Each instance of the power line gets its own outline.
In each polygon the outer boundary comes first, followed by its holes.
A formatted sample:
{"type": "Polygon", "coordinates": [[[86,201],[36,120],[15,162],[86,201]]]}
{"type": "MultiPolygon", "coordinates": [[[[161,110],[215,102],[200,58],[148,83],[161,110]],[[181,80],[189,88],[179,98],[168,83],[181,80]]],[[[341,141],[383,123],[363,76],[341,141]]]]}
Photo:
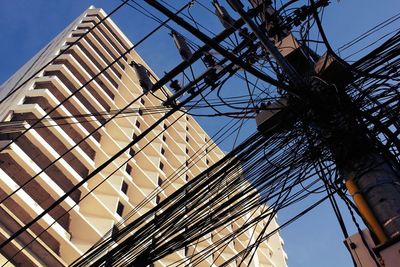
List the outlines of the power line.
{"type": "Polygon", "coordinates": [[[65,54],[65,50],[66,51],[78,43],[91,32],[97,27],[110,17],[126,4],[129,0],[122,0],[122,3],[119,5],[106,16],[97,23],[91,28],[79,37],[75,41],[68,45],[64,51],[62,51],[56,56],[44,65],[42,67],[23,82],[15,88],[11,89],[10,93],[8,93],[1,101],[0,99],[0,104],[1,104],[30,81],[31,80],[35,77],[47,67],[60,57],[61,55],[65,54]]]}

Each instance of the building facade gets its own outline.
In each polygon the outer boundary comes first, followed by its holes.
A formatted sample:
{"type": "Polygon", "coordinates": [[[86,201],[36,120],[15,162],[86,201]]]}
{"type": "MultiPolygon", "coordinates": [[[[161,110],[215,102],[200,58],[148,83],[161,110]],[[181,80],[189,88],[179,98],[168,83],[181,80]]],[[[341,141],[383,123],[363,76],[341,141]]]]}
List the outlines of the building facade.
{"type": "MultiPolygon", "coordinates": [[[[85,83],[133,45],[109,18],[69,49],[66,48],[107,15],[102,9],[90,7],[14,75],[1,86],[0,99],[4,97],[58,54],[63,53],[31,80],[0,105],[0,143],[2,150],[0,154],[0,197],[2,201],[0,212],[0,239],[4,241],[25,224],[30,221],[128,143],[163,115],[158,112],[142,114],[139,110],[159,106],[161,93],[147,94],[129,108],[139,113],[117,117],[94,133],[90,134],[115,111],[121,109],[142,93],[136,73],[129,64],[133,61],[148,67],[136,52],[132,51],[99,75],[90,84],[85,83]],[[10,142],[56,106],[58,108],[37,125],[15,141],[10,142]],[[84,88],[58,107],[60,103],[85,84],[84,88]],[[22,185],[25,185],[8,199],[4,199],[22,185]],[[58,160],[58,158],[75,146],[77,147],[58,160]]],[[[139,217],[188,181],[224,156],[222,152],[190,115],[175,114],[137,144],[77,190],[36,224],[1,250],[0,263],[18,266],[61,266],[68,265],[85,252],[127,214],[134,210],[133,219],[139,217]],[[176,170],[181,170],[172,183],[163,189],[159,188],[176,170]],[[196,158],[195,164],[187,164],[188,159],[196,158]],[[35,237],[36,241],[29,244],[35,237]]],[[[276,234],[258,248],[252,266],[286,266],[287,259],[280,236],[276,234]]],[[[251,239],[251,229],[219,253],[212,255],[201,263],[202,266],[217,266],[244,249],[251,239]]],[[[224,234],[223,230],[205,238],[205,242],[199,246],[176,252],[157,262],[154,266],[166,266],[193,253],[213,244],[213,239],[224,234]]],[[[236,221],[224,230],[229,231],[230,227],[239,227],[241,221],[236,221]]],[[[156,75],[150,71],[151,80],[156,81],[156,75]]],[[[278,227],[274,218],[271,228],[278,227]]]]}

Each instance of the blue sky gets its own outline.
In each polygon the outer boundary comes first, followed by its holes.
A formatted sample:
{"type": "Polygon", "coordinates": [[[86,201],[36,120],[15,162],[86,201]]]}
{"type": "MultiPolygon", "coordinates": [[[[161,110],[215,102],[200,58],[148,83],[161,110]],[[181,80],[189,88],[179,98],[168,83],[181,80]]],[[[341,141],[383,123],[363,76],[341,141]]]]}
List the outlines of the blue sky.
{"type": "MultiPolygon", "coordinates": [[[[103,7],[108,13],[121,2],[117,0],[53,0],[16,0],[12,1],[0,0],[0,56],[1,60],[0,77],[0,83],[2,83],[88,7],[93,4],[97,7],[103,7]]],[[[308,215],[282,231],[285,242],[286,250],[289,256],[289,266],[293,267],[342,266],[352,266],[352,262],[342,242],[342,235],[328,202],[313,211],[308,215]]],[[[382,1],[366,0],[355,0],[353,1],[333,1],[324,14],[323,22],[328,38],[335,49],[362,33],[386,18],[400,12],[400,3],[395,0],[382,1]]],[[[165,31],[161,31],[137,50],[159,76],[180,62],[170,38],[165,31]]],[[[134,43],[152,29],[157,24],[140,15],[133,10],[125,7],[113,19],[134,43]]],[[[193,9],[194,15],[200,18],[200,22],[215,32],[221,30],[217,20],[201,19],[201,9],[193,9]]],[[[216,131],[219,122],[215,120],[200,121],[206,130],[211,133],[216,131]]],[[[294,210],[290,210],[279,215],[278,221],[284,221],[292,215],[294,210]]],[[[248,128],[242,132],[241,139],[254,130],[254,125],[251,121],[248,128]]],[[[185,1],[169,1],[177,6],[185,1]]],[[[222,148],[229,151],[230,145],[226,144],[222,148]]],[[[367,44],[369,40],[365,40],[360,46],[367,44]]],[[[356,231],[350,227],[350,234],[356,231]]],[[[305,206],[311,202],[304,202],[305,206]]],[[[347,214],[346,219],[350,221],[347,214]]]]}

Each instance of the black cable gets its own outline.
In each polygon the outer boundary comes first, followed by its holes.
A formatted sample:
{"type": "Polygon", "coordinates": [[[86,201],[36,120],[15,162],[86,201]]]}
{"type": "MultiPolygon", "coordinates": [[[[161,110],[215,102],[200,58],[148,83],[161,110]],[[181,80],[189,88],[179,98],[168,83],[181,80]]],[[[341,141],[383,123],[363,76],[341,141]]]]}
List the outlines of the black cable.
{"type": "MultiPolygon", "coordinates": [[[[78,146],[87,139],[94,133],[105,125],[126,109],[130,107],[134,103],[142,97],[146,93],[142,93],[142,94],[116,113],[109,119],[105,121],[93,131],[88,135],[82,139],[69,149],[62,154],[55,160],[53,161],[34,176],[26,181],[20,186],[10,194],[5,197],[0,203],[2,203],[11,197],[17,192],[21,189],[27,184],[49,168],[56,162],[71,151],[73,149],[78,146]]],[[[127,50],[127,52],[140,44],[149,37],[164,25],[161,24],[154,29],[144,37],[131,48],[127,50]]],[[[19,137],[24,135],[26,132],[34,127],[48,115],[45,115],[40,119],[32,124],[29,128],[12,140],[8,145],[16,141],[19,137]]],[[[55,110],[61,105],[65,100],[59,104],[46,114],[48,114],[55,110]]],[[[94,77],[88,82],[86,84],[92,80],[107,69],[103,69],[101,72],[94,77]]],[[[72,94],[65,99],[71,98],[74,95],[72,94]]],[[[169,22],[168,18],[164,23],[169,22]]],[[[185,6],[181,10],[187,7],[185,6]]],[[[115,59],[114,63],[117,61],[115,59]]],[[[0,244],[0,249],[2,246],[0,244]]]]}
{"type": "MultiPolygon", "coordinates": [[[[115,159],[117,158],[130,148],[132,146],[138,142],[162,121],[174,113],[174,110],[168,112],[153,125],[144,131],[137,138],[133,140],[126,146],[97,168],[91,173],[77,184],[51,205],[47,208],[35,218],[28,223],[23,227],[13,234],[6,240],[0,244],[0,249],[2,248],[22,233],[26,230],[46,214],[55,207],[59,205],[63,201],[78,188],[88,181],[102,170],[115,159]]],[[[160,25],[147,35],[147,37],[163,26],[160,25]]],[[[177,105],[180,107],[185,105],[181,103],[177,105]]],[[[11,194],[6,197],[8,198],[17,191],[15,191],[11,194]]],[[[188,98],[192,100],[195,95],[188,98]]],[[[140,44],[142,42],[138,42],[136,45],[140,44]]],[[[165,23],[169,21],[168,18],[165,23]]],[[[186,8],[186,5],[182,9],[186,8]]],[[[139,99],[138,97],[135,101],[139,99]]]]}
{"type": "MultiPolygon", "coordinates": [[[[38,234],[30,241],[18,250],[13,256],[9,257],[7,262],[6,263],[11,260],[18,254],[27,247],[34,242],[44,233],[54,225],[59,220],[65,215],[71,211],[74,208],[82,201],[99,187],[109,178],[113,175],[132,159],[133,159],[135,155],[136,155],[142,151],[155,140],[160,136],[163,134],[166,129],[163,129],[165,130],[161,132],[151,140],[136,153],[132,156],[131,156],[116,169],[112,172],[106,177],[98,184],[94,187],[87,193],[78,200],[80,201],[75,202],[74,205],[62,214],[55,218],[54,221],[41,232],[38,234]]],[[[166,127],[168,128],[175,124],[178,120],[184,116],[184,114],[182,114],[170,124],[166,127]]],[[[124,220],[125,221],[129,219],[129,215],[128,215],[118,224],[122,225],[124,220]]],[[[133,212],[131,215],[139,208],[140,208],[140,204],[137,204],[133,212]]],[[[113,228],[105,234],[105,236],[110,235],[113,230],[113,228]]],[[[185,167],[185,164],[181,165],[185,167]]],[[[142,204],[143,206],[146,202],[142,204]]],[[[216,146],[212,147],[215,148],[216,146]]]]}
{"type": "Polygon", "coordinates": [[[120,0],[123,2],[111,11],[108,15],[101,19],[91,28],[83,34],[76,40],[67,46],[65,50],[62,51],[56,56],[44,65],[27,79],[15,88],[12,89],[10,93],[8,93],[1,101],[0,99],[0,104],[1,104],[17,91],[20,89],[28,82],[41,72],[48,66],[51,64],[73,46],[80,42],[80,41],[97,27],[101,24],[116,12],[126,4],[129,0],[120,0]]]}

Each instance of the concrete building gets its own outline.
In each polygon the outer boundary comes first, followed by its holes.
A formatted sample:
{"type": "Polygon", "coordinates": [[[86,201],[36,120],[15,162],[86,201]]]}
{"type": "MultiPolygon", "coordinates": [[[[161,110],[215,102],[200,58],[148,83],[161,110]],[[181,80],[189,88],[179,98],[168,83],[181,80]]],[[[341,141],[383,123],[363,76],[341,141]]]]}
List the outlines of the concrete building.
{"type": "MultiPolygon", "coordinates": [[[[187,115],[176,114],[161,125],[137,145],[115,161],[27,231],[1,250],[0,264],[10,259],[9,266],[66,266],[86,251],[129,212],[130,212],[182,165],[184,170],[172,184],[160,192],[135,213],[136,217],[140,216],[170,194],[223,156],[223,152],[216,145],[206,151],[205,144],[213,144],[209,137],[193,118],[187,115]],[[201,158],[192,166],[185,166],[186,160],[200,150],[201,158]],[[50,228],[34,242],[11,259],[17,251],[48,227],[50,228]],[[144,149],[131,160],[128,159],[140,149],[144,149]],[[55,222],[56,218],[70,209],[67,214],[55,222]],[[105,182],[90,194],[100,181],[105,182]],[[158,136],[168,125],[172,125],[165,132],[158,136]]],[[[160,113],[118,117],[92,135],[60,160],[41,173],[42,170],[99,126],[109,115],[92,115],[120,109],[141,94],[142,90],[133,68],[128,65],[132,61],[138,62],[150,69],[136,52],[132,51],[126,56],[96,78],[33,129],[7,147],[0,155],[0,199],[2,200],[35,175],[40,174],[10,198],[1,204],[0,215],[0,240],[4,240],[26,223],[30,221],[94,169],[99,166],[160,117],[160,113]],[[83,114],[93,114],[88,116],[76,116],[83,114]]],[[[77,44],[66,51],[0,106],[0,142],[3,149],[15,137],[80,87],[132,45],[111,19],[107,19],[77,44]]],[[[86,11],[0,87],[1,100],[21,83],[62,51],[107,14],[101,9],[91,7],[86,11]]],[[[258,248],[253,266],[286,266],[286,256],[280,236],[276,234],[258,248]]],[[[212,245],[213,239],[220,237],[224,232],[240,225],[239,220],[220,232],[208,237],[203,245],[175,253],[156,263],[155,266],[166,266],[205,246],[212,245]]],[[[220,264],[244,248],[250,239],[250,231],[232,242],[215,262],[214,266],[220,264]]],[[[149,93],[131,106],[137,108],[160,106],[160,100],[149,93]]],[[[213,254],[200,265],[210,267],[215,259],[213,254]]],[[[153,82],[158,78],[150,71],[153,82]]],[[[272,227],[278,227],[274,218],[272,227]]]]}

